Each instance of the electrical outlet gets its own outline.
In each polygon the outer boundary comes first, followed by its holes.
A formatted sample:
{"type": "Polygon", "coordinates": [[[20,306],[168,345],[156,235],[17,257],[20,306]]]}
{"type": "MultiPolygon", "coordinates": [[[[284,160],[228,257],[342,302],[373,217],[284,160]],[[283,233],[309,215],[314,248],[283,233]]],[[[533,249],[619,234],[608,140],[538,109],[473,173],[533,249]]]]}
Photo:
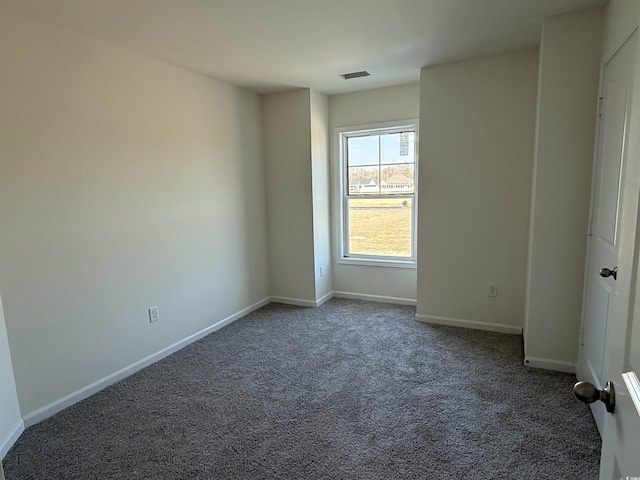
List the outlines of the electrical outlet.
{"type": "Polygon", "coordinates": [[[323,277],[325,273],[325,270],[324,265],[322,265],[319,267],[319,271],[320,277],[323,277]]]}
{"type": "Polygon", "coordinates": [[[493,297],[497,297],[498,295],[498,285],[494,283],[489,283],[488,286],[488,296],[493,297]]]}
{"type": "Polygon", "coordinates": [[[159,317],[158,306],[153,306],[148,308],[149,321],[151,322],[151,323],[159,320],[159,317]]]}

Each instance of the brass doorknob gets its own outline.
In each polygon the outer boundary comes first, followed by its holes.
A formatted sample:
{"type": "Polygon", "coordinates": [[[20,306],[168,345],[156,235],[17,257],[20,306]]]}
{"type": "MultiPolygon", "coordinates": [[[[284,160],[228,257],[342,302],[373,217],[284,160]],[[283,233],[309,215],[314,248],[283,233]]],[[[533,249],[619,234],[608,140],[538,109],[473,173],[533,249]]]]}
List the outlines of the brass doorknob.
{"type": "Polygon", "coordinates": [[[576,397],[581,401],[588,404],[599,400],[604,403],[608,412],[613,414],[615,405],[615,390],[613,385],[611,382],[607,382],[605,386],[602,390],[598,390],[593,384],[585,381],[582,381],[575,384],[573,388],[576,397]]]}

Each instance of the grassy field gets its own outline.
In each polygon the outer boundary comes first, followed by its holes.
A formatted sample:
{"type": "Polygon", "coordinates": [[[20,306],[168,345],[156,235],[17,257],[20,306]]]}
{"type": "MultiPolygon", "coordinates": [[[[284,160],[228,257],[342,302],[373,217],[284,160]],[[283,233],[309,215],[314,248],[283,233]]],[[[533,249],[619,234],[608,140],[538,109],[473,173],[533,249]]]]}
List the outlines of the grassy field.
{"type": "Polygon", "coordinates": [[[380,255],[411,256],[411,199],[402,198],[398,199],[388,198],[390,199],[354,199],[349,201],[350,228],[350,252],[355,253],[364,253],[380,255]],[[407,206],[403,206],[403,202],[407,202],[407,206]]]}

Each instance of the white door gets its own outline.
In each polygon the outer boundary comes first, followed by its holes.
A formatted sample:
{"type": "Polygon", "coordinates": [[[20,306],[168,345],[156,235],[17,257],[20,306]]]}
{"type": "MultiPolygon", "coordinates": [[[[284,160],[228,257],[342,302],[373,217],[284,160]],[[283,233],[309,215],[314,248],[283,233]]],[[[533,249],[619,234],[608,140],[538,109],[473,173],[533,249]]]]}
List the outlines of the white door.
{"type": "Polygon", "coordinates": [[[640,67],[636,51],[635,33],[605,65],[602,86],[603,101],[599,131],[593,195],[591,237],[586,277],[585,315],[583,323],[584,335],[578,373],[601,389],[608,381],[612,383],[615,391],[615,404],[613,412],[607,413],[602,402],[593,403],[595,417],[603,439],[600,480],[640,479],[640,383],[636,377],[640,372],[640,224],[638,219],[640,200],[640,93],[640,74],[633,72],[640,67]],[[618,267],[617,278],[600,276],[600,269],[618,267]]]}
{"type": "MultiPolygon", "coordinates": [[[[614,271],[618,264],[620,236],[620,217],[622,177],[625,157],[624,152],[633,68],[635,64],[635,53],[636,35],[632,36],[604,66],[601,87],[601,102],[599,112],[598,134],[590,225],[589,233],[590,237],[586,273],[586,285],[584,311],[581,335],[580,359],[578,365],[578,378],[592,383],[599,389],[603,389],[607,380],[605,373],[605,348],[615,292],[619,282],[612,273],[608,278],[601,275],[602,268],[614,271]]],[[[590,405],[598,428],[602,436],[605,407],[600,401],[590,405]]]]}
{"type": "Polygon", "coordinates": [[[605,379],[612,382],[615,389],[615,412],[605,414],[600,476],[600,480],[640,479],[640,383],[637,378],[640,373],[640,224],[639,218],[640,194],[640,77],[638,52],[633,60],[635,75],[628,91],[633,91],[625,132],[619,213],[618,279],[613,298],[605,343],[604,372],[605,379]]]}
{"type": "MultiPolygon", "coordinates": [[[[620,280],[635,287],[620,293],[620,302],[612,311],[613,319],[607,339],[606,372],[615,389],[615,403],[614,412],[605,415],[600,475],[600,480],[631,480],[640,479],[640,383],[637,378],[640,373],[640,271],[638,267],[638,258],[636,239],[640,239],[638,231],[629,232],[629,248],[625,248],[622,240],[620,260],[620,280]]],[[[639,199],[635,189],[635,210],[636,216],[639,199]]],[[[640,168],[635,168],[635,173],[640,179],[640,168]]],[[[640,124],[636,132],[640,136],[640,124]]]]}

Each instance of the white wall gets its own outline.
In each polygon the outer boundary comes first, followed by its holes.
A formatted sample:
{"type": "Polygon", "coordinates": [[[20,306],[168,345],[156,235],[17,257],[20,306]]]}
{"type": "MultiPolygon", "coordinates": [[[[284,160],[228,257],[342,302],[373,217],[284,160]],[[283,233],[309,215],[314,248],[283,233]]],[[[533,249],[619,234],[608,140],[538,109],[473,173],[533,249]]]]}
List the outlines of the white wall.
{"type": "MultiPolygon", "coordinates": [[[[338,170],[338,161],[335,142],[335,128],[417,118],[419,114],[420,100],[420,83],[411,84],[337,95],[329,97],[329,114],[331,158],[333,186],[337,184],[338,170]]],[[[416,301],[416,269],[381,267],[337,264],[333,258],[333,291],[387,297],[392,297],[416,301]]],[[[336,213],[339,206],[338,200],[334,197],[332,226],[336,232],[339,227],[336,213]]],[[[333,247],[335,252],[340,251],[335,233],[333,247]]]]}
{"type": "Polygon", "coordinates": [[[329,152],[329,110],[328,97],[312,90],[310,96],[312,171],[312,188],[314,245],[315,281],[316,288],[315,300],[320,301],[332,292],[331,239],[330,210],[329,152]]]}
{"type": "Polygon", "coordinates": [[[0,138],[0,283],[21,411],[26,415],[268,297],[268,259],[260,96],[38,21],[33,21],[4,9],[0,24],[0,138]],[[160,321],[150,324],[147,318],[147,306],[159,305],[160,321]]]}
{"type": "Polygon", "coordinates": [[[523,323],[536,96],[538,49],[527,50],[422,69],[421,76],[418,271],[418,320],[519,332],[523,323]],[[487,283],[498,283],[498,297],[487,296],[487,283]]]}
{"type": "Polygon", "coordinates": [[[271,292],[275,301],[306,306],[315,306],[320,302],[327,299],[332,290],[330,256],[329,196],[327,131],[328,127],[328,100],[326,96],[307,89],[263,95],[263,117],[267,192],[269,241],[271,280],[271,292]],[[323,275],[319,274],[322,265],[323,275]]]}
{"type": "Polygon", "coordinates": [[[543,29],[540,54],[536,137],[529,251],[528,289],[525,316],[525,362],[530,365],[572,371],[577,360],[587,236],[593,155],[602,37],[603,10],[597,9],[583,12],[552,17],[546,20],[543,29]]]}
{"type": "Polygon", "coordinates": [[[609,59],[638,26],[638,18],[640,7],[638,0],[609,0],[605,11],[602,59],[609,59]]]}
{"type": "Polygon", "coordinates": [[[19,406],[9,346],[5,324],[5,321],[2,304],[2,300],[0,297],[0,384],[2,387],[0,389],[0,460],[4,457],[17,438],[22,432],[24,427],[19,406]]]}
{"type": "Polygon", "coordinates": [[[271,281],[271,294],[279,300],[304,305],[315,305],[314,247],[312,185],[310,94],[308,88],[263,96],[264,147],[266,170],[271,281]]]}

